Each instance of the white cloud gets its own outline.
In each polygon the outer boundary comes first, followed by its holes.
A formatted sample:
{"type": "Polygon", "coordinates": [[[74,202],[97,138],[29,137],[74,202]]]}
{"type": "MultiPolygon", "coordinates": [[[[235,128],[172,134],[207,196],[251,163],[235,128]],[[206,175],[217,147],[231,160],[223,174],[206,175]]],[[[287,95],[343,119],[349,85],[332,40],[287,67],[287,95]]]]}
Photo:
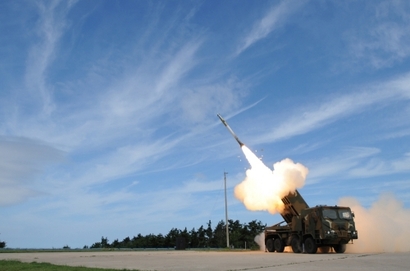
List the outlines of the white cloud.
{"type": "Polygon", "coordinates": [[[278,5],[272,6],[265,16],[254,24],[252,28],[247,35],[243,38],[239,47],[237,50],[236,55],[240,54],[255,43],[264,38],[268,36],[271,32],[285,24],[289,17],[293,13],[301,7],[304,3],[304,1],[281,1],[278,5]]]}
{"type": "MultiPolygon", "coordinates": [[[[199,84],[187,78],[200,61],[196,55],[204,40],[195,36],[173,40],[176,43],[164,48],[164,54],[154,54],[158,48],[150,49],[146,52],[150,57],[141,61],[129,61],[135,54],[113,58],[102,56],[91,65],[93,69],[76,80],[53,84],[49,83],[50,69],[57,54],[63,47],[59,42],[64,30],[70,30],[65,17],[68,10],[64,5],[40,6],[40,22],[34,26],[38,29],[39,41],[32,46],[28,60],[25,85],[30,85],[30,90],[44,95],[40,108],[30,116],[26,115],[22,104],[18,103],[13,118],[5,118],[0,128],[3,132],[43,141],[53,147],[66,150],[69,162],[60,166],[57,178],[53,179],[53,172],[47,172],[43,177],[49,186],[36,183],[33,187],[36,192],[51,195],[72,193],[78,195],[78,190],[87,189],[92,185],[108,183],[122,178],[126,178],[140,171],[150,172],[164,170],[160,168],[152,168],[151,165],[167,156],[173,157],[176,146],[195,137],[203,141],[204,134],[197,132],[209,129],[202,122],[210,112],[214,116],[216,109],[223,106],[225,110],[238,107],[243,93],[240,81],[231,79],[222,82],[214,79],[212,73],[203,75],[199,84]],[[52,98],[52,89],[60,87],[62,83],[67,96],[62,100],[52,98]],[[116,78],[113,74],[122,63],[126,63],[116,78]],[[175,123],[180,127],[184,124],[182,130],[176,130],[175,123]],[[194,125],[186,125],[187,121],[194,125]]],[[[8,191],[12,198],[21,200],[26,199],[33,191],[15,182],[11,182],[8,191]]],[[[181,161],[173,159],[173,164],[166,167],[181,167],[181,161]]],[[[14,181],[19,171],[16,169],[9,180],[14,181]]],[[[4,111],[8,113],[13,105],[9,103],[4,111]]],[[[29,105],[38,104],[38,100],[30,100],[29,105]]],[[[18,165],[19,161],[14,161],[10,167],[18,165]]],[[[188,164],[196,164],[192,157],[188,164]]],[[[4,176],[7,172],[3,171],[0,176],[4,176]]],[[[31,179],[31,175],[27,174],[27,179],[31,179]]],[[[214,121],[206,120],[205,124],[214,121]]],[[[199,155],[194,159],[201,160],[199,155]]]]}
{"type": "Polygon", "coordinates": [[[0,180],[1,189],[0,192],[0,206],[4,206],[18,204],[28,199],[29,198],[35,197],[41,195],[38,192],[21,185],[17,184],[9,185],[0,180]]]}
{"type": "Polygon", "coordinates": [[[349,175],[353,177],[368,177],[388,175],[410,172],[410,157],[408,153],[402,157],[394,159],[387,160],[380,158],[375,158],[368,161],[362,166],[358,166],[354,168],[349,171],[349,175]]]}
{"type": "Polygon", "coordinates": [[[295,109],[281,120],[278,125],[273,125],[273,129],[257,137],[253,142],[262,143],[273,142],[278,140],[285,139],[290,137],[307,133],[313,131],[347,116],[360,113],[369,110],[371,106],[382,105],[388,105],[393,102],[405,99],[410,99],[410,85],[406,83],[410,81],[410,75],[409,73],[381,84],[370,85],[361,88],[352,93],[342,95],[321,103],[295,109]]]}
{"type": "MultiPolygon", "coordinates": [[[[410,156],[408,152],[400,157],[392,158],[388,160],[383,158],[383,152],[377,148],[361,147],[353,147],[339,150],[332,155],[315,160],[309,162],[309,170],[308,183],[311,184],[331,179],[333,180],[338,179],[358,179],[389,175],[400,174],[410,172],[410,156]]],[[[378,183],[377,185],[382,185],[378,183]]]]}
{"type": "Polygon", "coordinates": [[[334,153],[334,155],[319,158],[310,162],[308,166],[309,168],[308,183],[312,184],[320,181],[325,180],[332,176],[343,176],[342,179],[349,175],[349,171],[356,167],[360,164],[367,159],[375,156],[380,153],[380,150],[376,148],[360,147],[350,147],[334,153]]]}
{"type": "Polygon", "coordinates": [[[54,61],[57,47],[57,45],[63,33],[66,23],[64,19],[68,10],[73,6],[73,1],[67,3],[69,8],[65,7],[65,3],[61,4],[57,1],[53,1],[48,3],[36,2],[39,12],[39,22],[35,32],[37,35],[38,40],[31,49],[28,56],[25,78],[25,86],[29,91],[30,97],[33,98],[39,102],[44,114],[48,115],[56,108],[53,100],[52,87],[47,82],[47,73],[51,63],[54,61]]]}
{"type": "Polygon", "coordinates": [[[358,25],[358,28],[346,35],[348,41],[351,49],[351,53],[355,59],[353,61],[357,63],[366,63],[366,65],[378,69],[389,67],[396,63],[399,63],[410,56],[410,18],[409,13],[410,7],[407,1],[385,1],[376,5],[372,5],[374,15],[372,24],[364,24],[358,25]]]}
{"type": "Polygon", "coordinates": [[[196,41],[197,42],[188,43],[183,46],[176,54],[168,64],[165,68],[160,76],[157,85],[156,83],[155,91],[159,92],[163,92],[163,91],[171,88],[190,70],[195,66],[194,56],[200,46],[202,42],[196,41]]]}
{"type": "Polygon", "coordinates": [[[31,140],[26,138],[6,137],[0,137],[0,187],[2,187],[0,195],[0,205],[6,205],[18,203],[26,199],[39,194],[39,191],[35,190],[36,182],[41,182],[40,180],[36,180],[46,169],[57,162],[62,161],[64,153],[41,142],[31,140]]]}
{"type": "Polygon", "coordinates": [[[184,118],[191,122],[196,123],[204,122],[210,115],[214,115],[222,109],[227,110],[231,110],[239,108],[241,104],[241,100],[247,93],[243,85],[239,80],[231,79],[226,82],[212,84],[208,84],[186,89],[182,94],[180,98],[181,108],[184,118]]]}
{"type": "Polygon", "coordinates": [[[102,157],[96,157],[86,162],[87,167],[77,179],[76,181],[77,185],[86,186],[97,183],[103,183],[115,180],[119,178],[125,177],[149,167],[164,156],[169,155],[169,151],[177,145],[182,139],[179,138],[175,140],[159,140],[151,142],[122,146],[112,152],[105,152],[102,157]]]}

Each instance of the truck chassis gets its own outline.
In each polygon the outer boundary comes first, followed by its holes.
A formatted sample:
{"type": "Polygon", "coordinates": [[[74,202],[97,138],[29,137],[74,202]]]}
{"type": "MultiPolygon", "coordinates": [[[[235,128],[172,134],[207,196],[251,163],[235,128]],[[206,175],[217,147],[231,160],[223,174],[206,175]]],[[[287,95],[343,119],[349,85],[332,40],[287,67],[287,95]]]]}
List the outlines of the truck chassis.
{"type": "Polygon", "coordinates": [[[346,249],[346,244],[358,238],[358,234],[355,228],[354,216],[349,207],[335,206],[318,206],[310,208],[299,193],[295,191],[282,199],[285,207],[281,214],[285,221],[276,224],[265,228],[265,245],[268,252],[283,252],[286,246],[291,246],[293,253],[299,253],[304,252],[312,254],[318,251],[325,253],[330,252],[332,248],[336,253],[344,253],[346,249]]]}

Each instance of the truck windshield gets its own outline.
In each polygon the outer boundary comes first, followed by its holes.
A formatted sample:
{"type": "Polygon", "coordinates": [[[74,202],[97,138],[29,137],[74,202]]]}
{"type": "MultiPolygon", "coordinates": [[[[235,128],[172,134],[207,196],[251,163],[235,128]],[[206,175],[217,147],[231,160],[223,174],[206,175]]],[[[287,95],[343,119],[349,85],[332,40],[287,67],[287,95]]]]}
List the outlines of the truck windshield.
{"type": "Polygon", "coordinates": [[[352,217],[350,210],[346,209],[341,209],[337,212],[339,213],[339,217],[343,219],[351,219],[352,217]]]}
{"type": "Polygon", "coordinates": [[[331,209],[323,209],[323,217],[331,219],[337,219],[337,214],[335,210],[331,209]]]}

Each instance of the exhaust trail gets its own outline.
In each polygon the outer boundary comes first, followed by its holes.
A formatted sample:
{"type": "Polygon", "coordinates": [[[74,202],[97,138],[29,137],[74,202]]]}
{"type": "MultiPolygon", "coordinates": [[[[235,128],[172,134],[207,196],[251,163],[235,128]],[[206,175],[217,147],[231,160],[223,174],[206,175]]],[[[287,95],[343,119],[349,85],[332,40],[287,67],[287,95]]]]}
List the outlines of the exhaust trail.
{"type": "Polygon", "coordinates": [[[308,173],[308,169],[303,165],[299,163],[294,163],[291,159],[287,158],[273,165],[273,170],[268,167],[243,143],[240,140],[220,114],[216,114],[240,146],[251,167],[246,172],[246,178],[239,184],[235,187],[234,192],[236,198],[243,202],[246,208],[253,211],[267,211],[272,214],[278,213],[283,210],[284,205],[281,199],[291,192],[294,193],[297,188],[303,187],[306,177],[308,173]]]}
{"type": "Polygon", "coordinates": [[[308,173],[308,169],[303,165],[299,163],[294,163],[291,159],[287,158],[274,164],[272,170],[268,167],[251,151],[246,146],[242,146],[242,149],[251,167],[251,168],[246,171],[246,178],[239,184],[235,187],[234,192],[236,198],[243,202],[247,209],[254,211],[267,211],[272,214],[283,212],[284,205],[281,199],[291,192],[294,193],[296,189],[300,188],[304,186],[306,177],[308,173]]]}

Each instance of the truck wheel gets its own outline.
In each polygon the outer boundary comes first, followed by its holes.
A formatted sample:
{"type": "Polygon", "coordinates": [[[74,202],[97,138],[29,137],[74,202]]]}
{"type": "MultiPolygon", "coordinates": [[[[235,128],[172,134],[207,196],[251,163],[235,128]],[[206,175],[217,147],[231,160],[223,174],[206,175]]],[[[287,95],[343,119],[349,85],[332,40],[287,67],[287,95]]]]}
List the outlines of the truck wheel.
{"type": "Polygon", "coordinates": [[[333,247],[336,253],[344,253],[346,250],[346,244],[339,244],[337,245],[336,245],[333,247]]]}
{"type": "Polygon", "coordinates": [[[283,241],[279,238],[275,238],[273,242],[274,244],[274,248],[276,251],[277,252],[283,252],[284,250],[284,246],[283,241]]]}
{"type": "Polygon", "coordinates": [[[310,254],[315,254],[317,251],[317,244],[316,244],[314,239],[311,237],[307,237],[305,240],[304,244],[306,252],[310,254]]]}
{"type": "Polygon", "coordinates": [[[301,253],[302,251],[300,244],[299,238],[297,237],[292,237],[291,242],[291,246],[294,253],[301,253]]]}
{"type": "Polygon", "coordinates": [[[275,252],[274,246],[274,242],[273,239],[270,238],[265,241],[266,249],[270,252],[275,252]]]}

